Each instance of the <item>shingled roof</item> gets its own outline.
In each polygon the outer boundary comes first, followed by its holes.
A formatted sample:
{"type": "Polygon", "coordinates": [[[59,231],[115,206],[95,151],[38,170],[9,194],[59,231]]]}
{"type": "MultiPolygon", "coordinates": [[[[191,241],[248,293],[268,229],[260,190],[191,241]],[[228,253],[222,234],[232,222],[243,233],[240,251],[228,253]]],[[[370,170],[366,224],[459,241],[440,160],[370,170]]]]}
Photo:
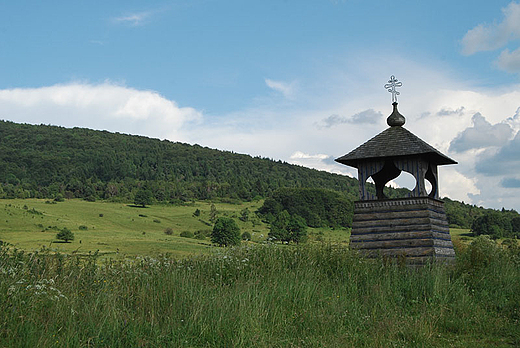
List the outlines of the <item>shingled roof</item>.
{"type": "Polygon", "coordinates": [[[401,126],[392,126],[387,129],[349,153],[339,158],[335,159],[337,162],[357,168],[359,163],[368,160],[374,160],[418,155],[426,157],[429,161],[438,165],[453,164],[457,164],[457,162],[444,155],[440,152],[422,140],[406,129],[401,126]]]}

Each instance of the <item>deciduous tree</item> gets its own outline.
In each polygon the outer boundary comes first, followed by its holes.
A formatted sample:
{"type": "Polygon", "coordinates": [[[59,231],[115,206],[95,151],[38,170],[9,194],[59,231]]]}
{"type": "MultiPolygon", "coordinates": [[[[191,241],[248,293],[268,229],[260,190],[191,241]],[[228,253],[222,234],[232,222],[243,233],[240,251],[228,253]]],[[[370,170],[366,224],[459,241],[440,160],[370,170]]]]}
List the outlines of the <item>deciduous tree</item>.
{"type": "Polygon", "coordinates": [[[239,245],[241,240],[240,229],[234,220],[230,218],[225,217],[221,217],[216,220],[211,236],[211,241],[216,244],[220,246],[228,246],[239,245]]]}

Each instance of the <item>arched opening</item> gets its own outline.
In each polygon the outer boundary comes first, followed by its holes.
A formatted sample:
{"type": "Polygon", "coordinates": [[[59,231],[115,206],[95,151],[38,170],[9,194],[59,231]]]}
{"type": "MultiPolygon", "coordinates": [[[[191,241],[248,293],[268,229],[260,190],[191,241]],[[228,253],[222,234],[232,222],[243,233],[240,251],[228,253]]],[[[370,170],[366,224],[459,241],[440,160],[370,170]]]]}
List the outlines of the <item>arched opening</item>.
{"type": "Polygon", "coordinates": [[[416,189],[417,183],[417,179],[410,173],[405,171],[401,171],[400,175],[394,179],[385,186],[389,186],[398,190],[397,195],[399,197],[405,197],[411,194],[403,190],[405,189],[412,192],[416,189]]]}
{"type": "Polygon", "coordinates": [[[433,187],[429,181],[427,179],[425,182],[425,189],[427,193],[428,197],[431,194],[433,187]]]}

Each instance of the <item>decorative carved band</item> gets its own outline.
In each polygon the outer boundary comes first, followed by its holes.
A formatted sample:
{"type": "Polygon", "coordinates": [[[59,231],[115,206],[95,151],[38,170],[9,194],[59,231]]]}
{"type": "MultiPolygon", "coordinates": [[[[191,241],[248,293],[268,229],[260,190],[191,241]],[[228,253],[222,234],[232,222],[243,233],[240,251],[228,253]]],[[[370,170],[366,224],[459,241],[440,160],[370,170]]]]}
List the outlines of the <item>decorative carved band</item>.
{"type": "Polygon", "coordinates": [[[404,206],[413,205],[429,205],[441,208],[443,207],[443,202],[426,197],[413,197],[415,198],[393,199],[389,200],[359,201],[354,202],[355,209],[370,209],[384,207],[404,206]]]}

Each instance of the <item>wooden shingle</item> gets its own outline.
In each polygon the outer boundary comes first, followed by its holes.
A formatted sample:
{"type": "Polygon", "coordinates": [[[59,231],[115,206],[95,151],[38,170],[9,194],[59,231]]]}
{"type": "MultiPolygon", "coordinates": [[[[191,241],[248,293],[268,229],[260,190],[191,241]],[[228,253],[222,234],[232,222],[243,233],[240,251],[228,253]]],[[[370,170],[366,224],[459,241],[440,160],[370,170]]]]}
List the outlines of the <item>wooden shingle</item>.
{"type": "Polygon", "coordinates": [[[358,168],[358,163],[363,161],[393,158],[405,156],[422,156],[428,159],[429,162],[439,165],[452,164],[457,164],[457,162],[444,155],[440,152],[413,134],[402,126],[394,126],[389,128],[377,135],[349,153],[334,160],[340,163],[358,168]]]}

